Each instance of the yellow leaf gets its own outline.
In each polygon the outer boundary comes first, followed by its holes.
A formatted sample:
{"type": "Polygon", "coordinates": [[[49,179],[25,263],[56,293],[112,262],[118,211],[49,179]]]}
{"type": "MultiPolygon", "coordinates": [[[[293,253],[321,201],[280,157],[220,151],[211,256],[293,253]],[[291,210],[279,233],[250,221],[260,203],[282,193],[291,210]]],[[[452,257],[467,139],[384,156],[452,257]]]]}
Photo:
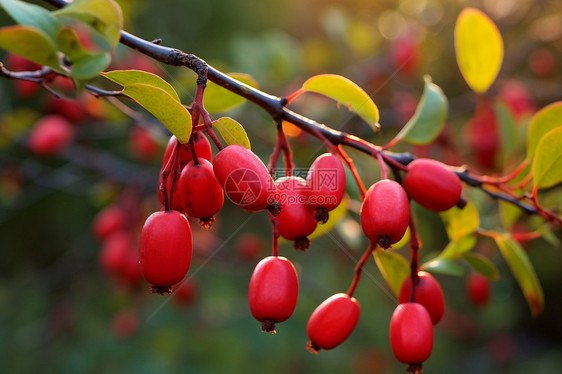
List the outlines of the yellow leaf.
{"type": "Polygon", "coordinates": [[[503,41],[500,33],[497,27],[491,19],[480,10],[472,8],[465,8],[460,14],[457,19],[454,32],[455,46],[457,61],[460,70],[465,80],[473,91],[480,94],[486,92],[491,85],[495,80],[501,68],[503,57],[503,41]]]}

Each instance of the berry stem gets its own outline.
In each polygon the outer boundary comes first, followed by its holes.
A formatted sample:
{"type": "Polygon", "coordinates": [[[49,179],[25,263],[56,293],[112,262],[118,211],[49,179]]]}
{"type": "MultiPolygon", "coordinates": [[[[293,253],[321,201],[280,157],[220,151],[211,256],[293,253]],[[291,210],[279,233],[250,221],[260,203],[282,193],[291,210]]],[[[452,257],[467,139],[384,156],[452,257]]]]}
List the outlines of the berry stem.
{"type": "Polygon", "coordinates": [[[269,214],[272,225],[272,256],[278,257],[278,241],[279,237],[278,226],[278,219],[270,213],[271,214],[269,214]]]}
{"type": "Polygon", "coordinates": [[[419,282],[418,270],[419,264],[419,249],[421,246],[421,242],[418,235],[416,225],[413,216],[412,212],[410,212],[410,220],[409,224],[410,234],[410,238],[409,243],[411,252],[410,273],[411,278],[412,282],[412,291],[410,299],[411,303],[415,301],[415,293],[416,287],[419,282]]]}
{"type": "Polygon", "coordinates": [[[366,194],[366,190],[365,186],[361,180],[354,163],[352,159],[347,154],[341,145],[338,145],[336,148],[339,154],[346,164],[351,172],[359,189],[360,195],[361,200],[364,200],[366,194]]]}
{"type": "Polygon", "coordinates": [[[282,122],[280,120],[277,124],[277,138],[276,142],[275,147],[270,157],[268,165],[268,170],[270,175],[274,176],[276,167],[280,153],[283,151],[284,156],[285,176],[291,176],[294,165],[292,159],[292,151],[288,142],[282,126],[282,122]]]}
{"type": "Polygon", "coordinates": [[[375,248],[371,242],[368,248],[363,255],[357,264],[354,270],[354,277],[351,285],[347,293],[352,298],[355,291],[361,276],[363,268],[366,262],[370,257],[375,248]]]}
{"type": "Polygon", "coordinates": [[[382,154],[379,150],[379,152],[377,152],[375,156],[379,164],[381,173],[381,179],[388,179],[388,168],[382,156],[382,154]]]}
{"type": "Polygon", "coordinates": [[[181,145],[177,140],[172,149],[169,159],[166,164],[161,171],[162,181],[159,188],[164,194],[164,210],[169,211],[171,207],[172,196],[175,190],[176,174],[171,172],[176,170],[176,163],[179,169],[179,148],[181,145]],[[169,188],[168,186],[168,180],[170,176],[172,176],[172,180],[169,188]]]}

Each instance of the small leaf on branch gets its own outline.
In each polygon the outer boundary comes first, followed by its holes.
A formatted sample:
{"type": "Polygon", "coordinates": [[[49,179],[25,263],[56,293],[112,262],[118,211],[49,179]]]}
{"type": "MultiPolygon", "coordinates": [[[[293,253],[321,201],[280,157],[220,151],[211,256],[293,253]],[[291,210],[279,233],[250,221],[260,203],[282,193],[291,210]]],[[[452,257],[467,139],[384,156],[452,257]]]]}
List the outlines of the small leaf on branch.
{"type": "Polygon", "coordinates": [[[470,264],[472,268],[489,279],[492,280],[497,280],[499,277],[499,272],[496,266],[486,257],[482,255],[477,253],[464,253],[462,257],[465,260],[470,264]]]}
{"type": "Polygon", "coordinates": [[[414,115],[396,136],[397,140],[401,139],[413,144],[420,145],[431,143],[439,134],[442,130],[447,116],[448,108],[448,102],[446,97],[440,87],[432,83],[431,78],[426,75],[424,91],[418,104],[414,115]]]}
{"type": "Polygon", "coordinates": [[[558,127],[562,127],[562,101],[558,101],[546,106],[537,112],[532,118],[527,131],[527,158],[530,160],[534,158],[537,147],[542,137],[550,131],[558,127]]]}
{"type": "Polygon", "coordinates": [[[35,63],[48,66],[60,72],[62,71],[60,66],[56,47],[53,41],[42,31],[36,28],[29,26],[16,25],[0,28],[0,47],[8,51],[21,56],[35,63]]]}
{"type": "Polygon", "coordinates": [[[50,12],[46,9],[37,5],[17,0],[0,0],[0,4],[2,7],[18,24],[23,25],[32,26],[42,31],[46,34],[53,40],[55,39],[58,32],[62,25],[58,19],[50,12]]]}
{"type": "MultiPolygon", "coordinates": [[[[238,95],[233,93],[222,87],[208,80],[203,101],[205,109],[210,113],[226,112],[235,108],[244,103],[246,99],[238,95]]],[[[227,75],[237,80],[242,83],[254,88],[258,88],[258,83],[250,75],[242,73],[228,73],[227,75]]]]}
{"type": "Polygon", "coordinates": [[[449,239],[453,241],[458,241],[463,237],[473,233],[479,228],[479,217],[478,212],[474,204],[469,201],[463,209],[458,208],[456,206],[444,212],[440,213],[441,219],[443,220],[449,239]]]}
{"type": "Polygon", "coordinates": [[[480,94],[485,93],[495,80],[500,70],[503,59],[504,49],[502,37],[497,27],[491,19],[480,10],[472,8],[465,8],[459,15],[456,22],[454,33],[455,47],[457,62],[462,75],[467,83],[473,91],[480,94]]]}
{"type": "Polygon", "coordinates": [[[162,89],[178,102],[180,102],[179,96],[170,84],[157,75],[147,72],[139,70],[115,70],[108,72],[100,73],[105,77],[124,87],[133,84],[142,84],[162,89]]]}
{"type": "Polygon", "coordinates": [[[213,122],[213,126],[218,130],[225,142],[229,145],[237,144],[242,146],[248,149],[251,149],[250,141],[242,125],[233,119],[228,117],[223,117],[213,122]]]}
{"type": "Polygon", "coordinates": [[[439,256],[439,258],[450,259],[457,259],[461,256],[466,252],[470,251],[475,245],[477,241],[475,235],[469,235],[458,238],[460,239],[454,241],[450,241],[449,243],[442,252],[439,256]]]}
{"type": "Polygon", "coordinates": [[[534,269],[526,253],[519,243],[508,235],[495,235],[494,239],[501,253],[508,264],[524,295],[527,300],[529,306],[534,317],[538,316],[542,312],[544,305],[544,297],[542,288],[534,269]]]}
{"type": "Polygon", "coordinates": [[[420,270],[436,273],[455,276],[462,276],[465,272],[463,267],[454,261],[449,259],[442,258],[438,258],[434,259],[425,263],[420,266],[420,270]]]}
{"type": "Polygon", "coordinates": [[[322,74],[313,77],[304,82],[301,88],[305,91],[315,92],[327,96],[336,101],[343,104],[350,110],[355,112],[376,132],[380,132],[379,115],[379,110],[368,94],[356,84],[350,80],[342,76],[330,74],[322,74]]]}
{"type": "Polygon", "coordinates": [[[542,137],[538,144],[532,166],[534,185],[539,188],[548,188],[562,182],[562,127],[558,127],[550,131],[542,137]]]}
{"type": "Polygon", "coordinates": [[[121,8],[114,0],[75,0],[64,7],[53,13],[58,16],[64,16],[74,18],[83,22],[91,27],[99,33],[107,42],[111,48],[117,45],[120,39],[120,33],[123,26],[123,20],[121,8]]]}
{"type": "Polygon", "coordinates": [[[408,276],[410,276],[410,266],[407,260],[403,256],[396,252],[390,251],[386,251],[380,248],[377,248],[373,253],[376,263],[382,275],[393,292],[396,297],[399,295],[401,286],[408,276]]]}
{"type": "Polygon", "coordinates": [[[131,97],[139,104],[161,121],[177,138],[180,143],[184,144],[188,142],[190,137],[192,128],[191,119],[191,115],[187,109],[167,92],[160,88],[149,85],[139,83],[127,85],[122,92],[131,97]]]}

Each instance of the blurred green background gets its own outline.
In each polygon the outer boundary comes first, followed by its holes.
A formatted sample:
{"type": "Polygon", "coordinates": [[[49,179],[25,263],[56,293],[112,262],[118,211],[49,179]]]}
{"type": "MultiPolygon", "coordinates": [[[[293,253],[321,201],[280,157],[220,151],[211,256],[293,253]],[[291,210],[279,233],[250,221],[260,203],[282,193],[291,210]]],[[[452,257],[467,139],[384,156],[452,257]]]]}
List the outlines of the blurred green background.
{"type": "MultiPolygon", "coordinates": [[[[85,115],[75,120],[77,139],[64,153],[46,158],[35,156],[26,148],[27,133],[37,118],[54,110],[44,90],[22,98],[13,81],[1,80],[0,91],[0,371],[7,373],[342,373],[401,373],[406,368],[393,358],[388,341],[388,324],[396,303],[373,261],[369,261],[355,295],[361,304],[361,316],[353,334],[341,347],[314,356],[306,351],[306,321],[315,307],[332,294],[347,291],[353,277],[353,268],[368,243],[361,237],[357,213],[349,212],[330,233],[314,240],[308,252],[297,252],[284,242],[279,251],[296,265],[300,282],[299,301],[292,319],[278,325],[276,336],[261,333],[247,306],[247,286],[255,264],[270,251],[270,227],[266,212],[249,215],[227,202],[211,231],[206,232],[193,220],[194,256],[189,275],[196,288],[195,296],[182,304],[173,296],[152,296],[146,283],[132,287],[121,284],[99,267],[100,244],[92,234],[92,220],[101,209],[114,203],[126,206],[131,237],[135,239],[146,216],[160,208],[156,192],[163,151],[170,134],[154,121],[145,122],[158,146],[154,155],[144,159],[130,149],[131,120],[99,100],[83,99],[85,115]],[[258,254],[241,255],[240,239],[246,231],[260,236],[263,245],[258,254]]],[[[431,147],[397,146],[397,150],[433,157],[455,165],[466,163],[485,173],[498,174],[524,159],[524,147],[510,159],[499,148],[492,163],[482,162],[467,141],[466,129],[474,114],[477,96],[469,90],[456,65],[453,41],[454,20],[465,5],[482,9],[496,22],[505,41],[505,58],[501,73],[488,95],[509,108],[520,139],[533,111],[562,98],[562,3],[555,1],[511,0],[457,1],[415,0],[385,1],[285,1],[169,0],[163,3],[138,0],[121,0],[126,30],[149,40],[161,37],[164,44],[199,56],[222,71],[249,73],[265,92],[280,96],[294,92],[308,77],[325,72],[345,75],[367,91],[381,110],[382,135],[373,135],[368,126],[331,102],[311,95],[298,100],[290,108],[336,128],[384,145],[410,117],[423,89],[423,74],[430,74],[451,101],[446,133],[431,147]]],[[[438,275],[448,307],[444,320],[436,326],[433,355],[424,365],[425,373],[554,373],[562,366],[561,250],[540,238],[525,246],[545,290],[545,312],[534,320],[518,287],[493,243],[482,239],[477,249],[491,258],[502,274],[492,285],[492,303],[475,309],[466,298],[464,278],[438,275]]],[[[275,128],[267,113],[248,103],[228,113],[246,127],[254,151],[267,161],[275,140],[275,128]]],[[[156,65],[120,46],[115,54],[115,67],[151,69],[170,80],[186,104],[192,101],[196,75],[183,69],[156,65]]],[[[422,243],[422,259],[430,259],[446,246],[447,237],[438,215],[415,208],[422,243]]],[[[296,166],[306,169],[323,150],[319,141],[300,134],[291,137],[296,166]]],[[[482,228],[501,229],[497,203],[466,187],[464,195],[479,206],[482,228]]],[[[378,179],[379,171],[372,159],[350,150],[366,186],[378,179]]],[[[551,194],[550,205],[560,209],[560,194],[551,194]]],[[[531,231],[538,223],[525,217],[520,220],[531,231]]],[[[350,183],[348,191],[353,198],[358,194],[350,183]]],[[[2,12],[2,26],[12,21],[2,12]]]]}

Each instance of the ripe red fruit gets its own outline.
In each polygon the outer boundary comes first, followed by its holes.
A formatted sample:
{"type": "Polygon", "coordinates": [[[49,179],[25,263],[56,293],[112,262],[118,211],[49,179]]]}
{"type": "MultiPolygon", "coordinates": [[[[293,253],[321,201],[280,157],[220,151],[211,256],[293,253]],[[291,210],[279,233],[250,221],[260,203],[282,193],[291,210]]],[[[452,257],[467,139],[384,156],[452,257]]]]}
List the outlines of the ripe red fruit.
{"type": "Polygon", "coordinates": [[[199,284],[195,278],[191,277],[187,279],[174,286],[173,300],[175,304],[179,307],[187,307],[193,304],[196,298],[199,291],[199,284]]]}
{"type": "Polygon", "coordinates": [[[122,311],[117,313],[113,318],[111,323],[112,329],[113,334],[118,338],[124,339],[129,337],[135,333],[138,329],[139,321],[137,313],[132,310],[127,311],[122,311]]]}
{"type": "Polygon", "coordinates": [[[360,213],[361,225],[364,233],[371,242],[379,245],[385,249],[389,248],[391,244],[398,242],[404,235],[409,224],[410,210],[408,199],[406,193],[400,184],[394,181],[387,179],[383,179],[373,184],[368,190],[362,205],[360,213]]]}
{"type": "Polygon", "coordinates": [[[294,246],[295,249],[306,250],[310,244],[307,236],[311,234],[317,227],[317,222],[312,211],[306,204],[308,187],[306,181],[299,177],[292,176],[280,178],[275,181],[279,197],[276,199],[281,202],[281,211],[277,218],[279,235],[286,239],[295,241],[294,246]]]}
{"type": "Polygon", "coordinates": [[[153,159],[157,155],[159,151],[159,147],[150,131],[146,128],[135,126],[137,127],[132,128],[129,134],[129,146],[132,153],[137,159],[148,161],[153,159]]]}
{"type": "Polygon", "coordinates": [[[412,36],[406,36],[397,40],[391,45],[390,56],[391,66],[393,70],[399,69],[399,73],[410,74],[414,74],[416,71],[420,63],[420,52],[415,40],[412,36]]]}
{"type": "Polygon", "coordinates": [[[489,101],[481,100],[476,107],[475,113],[471,121],[467,123],[466,132],[467,143],[470,149],[471,149],[478,164],[488,169],[494,169],[497,155],[500,147],[499,127],[494,109],[489,101]]]}
{"type": "Polygon", "coordinates": [[[419,365],[428,359],[431,354],[433,346],[433,327],[430,315],[425,307],[418,303],[404,303],[397,306],[391,318],[390,325],[390,342],[392,350],[397,360],[403,363],[413,365],[419,365]]]}
{"type": "Polygon", "coordinates": [[[219,183],[228,197],[233,203],[250,212],[256,212],[265,209],[269,209],[274,215],[278,214],[280,204],[275,201],[276,187],[266,167],[256,154],[246,148],[239,145],[229,145],[219,152],[215,157],[213,161],[213,167],[215,175],[219,183]]]}
{"type": "Polygon", "coordinates": [[[74,136],[74,130],[71,124],[63,117],[56,115],[47,115],[38,121],[32,130],[28,140],[28,146],[32,152],[38,155],[52,155],[60,151],[70,143],[74,136]]]}
{"type": "Polygon", "coordinates": [[[403,186],[408,195],[415,201],[427,209],[438,212],[447,210],[456,205],[460,198],[462,190],[462,186],[460,180],[454,172],[446,168],[444,164],[431,159],[417,159],[408,164],[408,171],[403,181],[403,186]]]}
{"type": "Polygon", "coordinates": [[[552,76],[555,74],[557,65],[555,56],[550,50],[545,48],[542,48],[535,51],[530,55],[529,60],[529,65],[534,74],[538,77],[543,78],[547,78],[552,76]]]}
{"type": "Polygon", "coordinates": [[[98,213],[94,219],[92,225],[92,231],[95,237],[99,240],[106,239],[110,235],[115,232],[125,227],[125,214],[123,210],[120,206],[116,205],[110,205],[105,208],[98,213]]]}
{"type": "Polygon", "coordinates": [[[269,256],[260,261],[255,268],[250,280],[248,297],[250,310],[255,319],[262,322],[261,330],[275,333],[275,324],[287,320],[292,314],[296,306],[298,295],[298,277],[295,269],[292,263],[284,257],[273,256],[269,256]]]}
{"type": "MultiPolygon", "coordinates": [[[[207,137],[200,131],[196,131],[198,132],[193,133],[194,146],[197,157],[207,159],[208,161],[212,161],[212,151],[210,143],[207,137]]],[[[182,167],[186,165],[187,163],[193,159],[190,148],[189,144],[184,144],[186,145],[181,145],[179,150],[180,154],[180,166],[182,167]]],[[[162,167],[165,167],[168,161],[171,154],[173,148],[177,142],[177,138],[173,135],[172,135],[165,150],[162,167]]]]}
{"type": "Polygon", "coordinates": [[[137,285],[141,279],[140,267],[138,261],[138,254],[134,247],[132,238],[130,234],[123,230],[118,230],[106,238],[103,243],[99,255],[99,260],[101,268],[110,276],[121,284],[128,287],[137,285]]]}
{"type": "MultiPolygon", "coordinates": [[[[442,290],[436,279],[429,273],[421,271],[418,274],[419,281],[416,285],[415,290],[415,302],[423,305],[429,313],[434,326],[441,319],[445,311],[445,302],[442,290]]],[[[401,287],[399,297],[399,303],[407,303],[411,301],[412,285],[412,278],[408,276],[401,287]]]]}
{"type": "Polygon", "coordinates": [[[528,88],[522,82],[514,80],[506,82],[500,89],[499,96],[511,109],[516,118],[520,118],[527,114],[533,113],[535,110],[535,106],[528,88]]]}
{"type": "Polygon", "coordinates": [[[360,306],[357,300],[344,293],[338,293],[328,298],[317,307],[312,314],[307,324],[307,334],[310,340],[307,345],[307,349],[316,354],[319,349],[329,350],[334,348],[343,342],[352,332],[355,327],[359,317],[360,311],[360,306]]]}
{"type": "Polygon", "coordinates": [[[238,238],[235,245],[236,248],[241,257],[247,260],[252,260],[256,259],[265,247],[263,238],[257,234],[251,233],[245,233],[238,238]]]}
{"type": "Polygon", "coordinates": [[[214,175],[213,166],[208,160],[201,158],[198,165],[194,164],[193,160],[188,163],[183,169],[178,182],[178,188],[181,192],[182,206],[185,213],[192,217],[200,218],[200,224],[205,228],[210,228],[215,220],[214,215],[220,211],[223,205],[224,199],[224,194],[214,175]]]}
{"type": "Polygon", "coordinates": [[[490,288],[490,284],[489,279],[477,272],[471,272],[466,279],[466,291],[469,299],[472,304],[478,307],[484,306],[489,302],[491,295],[490,288]]]}
{"type": "Polygon", "coordinates": [[[346,175],[342,161],[335,154],[325,153],[316,158],[309,170],[307,176],[307,183],[309,190],[309,196],[307,200],[308,206],[316,211],[315,215],[317,220],[326,223],[328,218],[328,212],[336,208],[341,202],[345,192],[346,180],[346,175]]]}
{"type": "Polygon", "coordinates": [[[139,252],[141,271],[144,278],[153,285],[152,292],[163,294],[171,292],[171,287],[183,279],[189,268],[192,255],[192,236],[190,227],[185,215],[177,211],[158,211],[148,217],[141,231],[139,252]]]}

